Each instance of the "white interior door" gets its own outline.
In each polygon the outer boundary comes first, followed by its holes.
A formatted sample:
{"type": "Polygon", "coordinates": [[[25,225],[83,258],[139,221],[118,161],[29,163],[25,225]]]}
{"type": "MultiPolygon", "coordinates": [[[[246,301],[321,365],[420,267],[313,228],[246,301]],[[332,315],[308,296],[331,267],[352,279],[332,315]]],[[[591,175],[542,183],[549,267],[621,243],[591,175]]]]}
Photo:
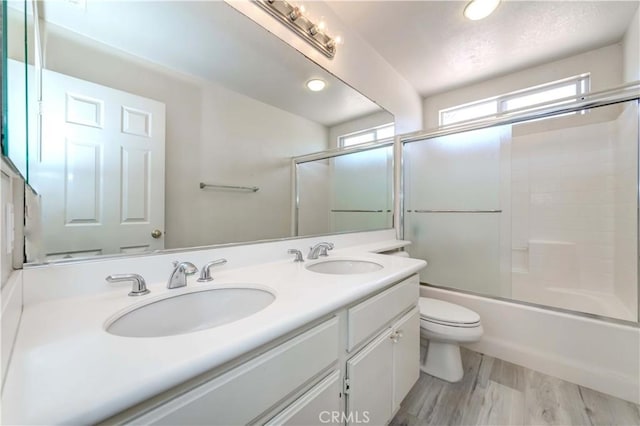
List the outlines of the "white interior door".
{"type": "Polygon", "coordinates": [[[154,229],[164,233],[165,105],[159,102],[50,71],[44,69],[43,80],[42,134],[41,145],[30,154],[30,180],[33,187],[42,195],[43,244],[47,259],[105,254],[137,252],[164,248],[163,235],[155,239],[152,235],[154,229]]]}

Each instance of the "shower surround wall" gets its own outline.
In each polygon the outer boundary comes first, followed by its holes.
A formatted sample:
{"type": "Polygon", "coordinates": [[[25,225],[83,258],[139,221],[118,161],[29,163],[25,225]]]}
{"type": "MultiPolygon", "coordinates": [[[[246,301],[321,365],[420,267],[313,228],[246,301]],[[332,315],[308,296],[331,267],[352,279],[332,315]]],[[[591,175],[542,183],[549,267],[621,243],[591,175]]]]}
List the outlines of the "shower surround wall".
{"type": "Polygon", "coordinates": [[[638,320],[638,271],[637,267],[638,255],[638,186],[638,144],[640,140],[638,102],[627,104],[615,123],[617,132],[614,141],[614,162],[616,172],[614,176],[614,197],[616,209],[614,215],[615,224],[614,229],[614,252],[616,261],[614,265],[614,292],[626,305],[633,315],[632,321],[638,320]]]}
{"type": "Polygon", "coordinates": [[[631,113],[617,117],[622,107],[612,106],[590,112],[584,115],[557,118],[548,127],[562,124],[564,128],[547,131],[535,131],[542,122],[514,126],[512,153],[512,258],[512,295],[515,299],[631,321],[637,320],[637,288],[635,251],[633,247],[637,233],[635,222],[636,156],[631,155],[638,138],[631,135],[637,121],[631,113]]]}

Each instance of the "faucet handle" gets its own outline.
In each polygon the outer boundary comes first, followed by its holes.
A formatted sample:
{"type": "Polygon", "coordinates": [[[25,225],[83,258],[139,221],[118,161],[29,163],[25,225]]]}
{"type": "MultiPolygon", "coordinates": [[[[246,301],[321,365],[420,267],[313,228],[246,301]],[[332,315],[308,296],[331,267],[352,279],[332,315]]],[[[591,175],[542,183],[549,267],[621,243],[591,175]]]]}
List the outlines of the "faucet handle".
{"type": "Polygon", "coordinates": [[[145,280],[140,274],[113,274],[106,277],[105,280],[110,283],[120,282],[133,281],[132,291],[127,294],[130,296],[139,296],[144,295],[150,293],[150,290],[147,289],[145,280]]]}
{"type": "Polygon", "coordinates": [[[304,260],[303,255],[301,251],[296,249],[289,249],[288,252],[288,254],[295,254],[295,258],[294,262],[304,262],[304,260]]]}
{"type": "Polygon", "coordinates": [[[209,262],[202,267],[200,277],[196,280],[199,282],[206,282],[214,280],[211,276],[210,272],[210,268],[214,266],[227,264],[227,260],[223,258],[209,262]]]}

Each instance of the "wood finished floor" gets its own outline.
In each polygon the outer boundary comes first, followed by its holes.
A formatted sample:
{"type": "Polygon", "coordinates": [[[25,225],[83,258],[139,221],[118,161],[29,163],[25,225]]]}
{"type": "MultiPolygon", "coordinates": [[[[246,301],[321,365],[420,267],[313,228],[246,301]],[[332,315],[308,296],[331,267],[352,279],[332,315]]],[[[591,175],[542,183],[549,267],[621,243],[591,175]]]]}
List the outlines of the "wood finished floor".
{"type": "Polygon", "coordinates": [[[419,379],[403,402],[399,411],[390,424],[394,426],[408,425],[581,425],[640,426],[640,406],[635,404],[506,362],[468,350],[462,349],[462,357],[465,373],[462,381],[452,384],[422,373],[419,379]]]}

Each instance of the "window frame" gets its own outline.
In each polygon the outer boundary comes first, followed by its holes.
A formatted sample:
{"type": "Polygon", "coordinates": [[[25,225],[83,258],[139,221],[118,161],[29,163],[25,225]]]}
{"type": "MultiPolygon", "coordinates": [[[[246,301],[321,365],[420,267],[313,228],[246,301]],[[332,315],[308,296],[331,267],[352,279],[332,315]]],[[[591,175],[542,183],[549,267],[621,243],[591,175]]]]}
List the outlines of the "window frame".
{"type": "Polygon", "coordinates": [[[534,86],[496,96],[475,101],[439,110],[438,117],[438,123],[440,127],[462,124],[468,122],[483,119],[496,118],[508,113],[516,111],[524,111],[538,107],[542,105],[554,105],[571,102],[577,100],[590,91],[590,72],[534,86]],[[568,97],[554,99],[517,108],[508,108],[507,103],[515,99],[521,98],[572,85],[575,85],[576,90],[576,94],[568,97]],[[497,113],[481,116],[477,116],[462,120],[446,123],[444,123],[444,118],[447,113],[459,111],[490,102],[495,102],[497,113]]]}
{"type": "Polygon", "coordinates": [[[380,140],[377,135],[380,130],[385,128],[394,127],[394,135],[395,133],[395,123],[393,122],[388,123],[373,127],[341,135],[337,137],[338,147],[342,148],[354,146],[365,143],[369,143],[374,142],[380,140]],[[366,142],[362,142],[355,144],[345,145],[344,142],[346,139],[365,135],[367,134],[373,134],[373,140],[366,142]]]}

